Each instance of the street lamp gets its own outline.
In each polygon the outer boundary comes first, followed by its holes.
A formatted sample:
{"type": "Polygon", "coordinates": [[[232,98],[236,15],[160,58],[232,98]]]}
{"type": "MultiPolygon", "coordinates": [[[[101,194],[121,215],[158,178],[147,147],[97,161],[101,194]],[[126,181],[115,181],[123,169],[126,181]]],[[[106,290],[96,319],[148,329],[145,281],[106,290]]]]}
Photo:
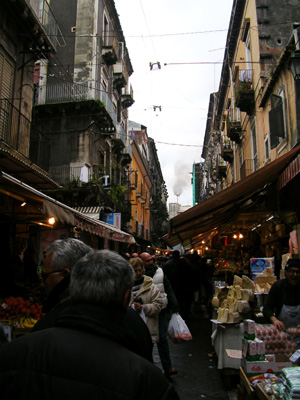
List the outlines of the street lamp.
{"type": "Polygon", "coordinates": [[[295,50],[293,54],[290,59],[290,68],[295,81],[299,81],[300,79],[300,50],[295,50]]]}

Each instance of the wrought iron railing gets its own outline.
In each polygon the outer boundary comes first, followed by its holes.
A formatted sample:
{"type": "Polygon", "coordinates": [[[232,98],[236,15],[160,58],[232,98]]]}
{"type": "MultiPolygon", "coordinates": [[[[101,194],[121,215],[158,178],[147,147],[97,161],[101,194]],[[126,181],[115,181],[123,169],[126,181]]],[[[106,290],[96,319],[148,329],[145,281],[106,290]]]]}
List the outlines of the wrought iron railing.
{"type": "MultiPolygon", "coordinates": [[[[71,167],[67,165],[67,166],[54,167],[50,167],[49,170],[49,174],[51,178],[52,179],[58,183],[62,185],[66,185],[67,184],[71,186],[75,186],[75,187],[80,185],[81,167],[71,167]]],[[[97,167],[92,167],[88,169],[88,179],[89,181],[93,180],[97,177],[98,169],[97,167]]]]}

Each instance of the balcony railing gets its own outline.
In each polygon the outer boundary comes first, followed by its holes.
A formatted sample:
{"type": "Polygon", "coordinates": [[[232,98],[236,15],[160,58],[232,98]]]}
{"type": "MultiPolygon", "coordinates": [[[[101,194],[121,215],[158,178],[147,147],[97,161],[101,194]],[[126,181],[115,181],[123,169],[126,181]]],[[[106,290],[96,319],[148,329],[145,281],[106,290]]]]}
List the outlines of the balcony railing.
{"type": "MultiPolygon", "coordinates": [[[[74,185],[75,186],[79,186],[80,184],[81,167],[59,166],[61,167],[50,167],[49,172],[49,176],[55,181],[61,185],[64,185],[69,184],[70,186],[74,185]]],[[[96,178],[98,172],[98,168],[97,167],[93,167],[88,169],[88,181],[92,180],[96,178]]]]}
{"type": "Polygon", "coordinates": [[[113,81],[114,87],[119,88],[125,87],[128,81],[128,73],[126,67],[126,65],[124,61],[120,61],[113,65],[113,81]]]}
{"type": "Polygon", "coordinates": [[[239,79],[236,80],[235,85],[235,105],[242,111],[251,114],[254,104],[255,100],[254,95],[253,83],[252,74],[253,73],[251,69],[247,69],[245,70],[240,70],[239,79]]]}
{"type": "Polygon", "coordinates": [[[52,42],[53,43],[57,42],[60,46],[65,46],[65,43],[66,44],[61,31],[55,17],[47,0],[43,0],[42,3],[40,0],[40,5],[38,13],[38,18],[44,29],[47,34],[52,42]]]}
{"type": "Polygon", "coordinates": [[[67,102],[74,101],[80,101],[89,100],[93,99],[91,93],[88,89],[88,85],[86,85],[67,82],[62,84],[50,84],[45,86],[41,86],[37,89],[39,90],[38,95],[37,104],[47,104],[67,102]],[[43,95],[42,95],[45,90],[46,94],[45,99],[43,95]]]}
{"type": "Polygon", "coordinates": [[[118,126],[117,125],[117,116],[116,111],[110,98],[108,94],[104,89],[102,85],[100,85],[100,89],[96,89],[90,90],[87,83],[85,84],[81,84],[69,82],[61,84],[51,84],[44,86],[40,86],[38,89],[38,94],[36,102],[37,105],[41,105],[58,103],[71,102],[92,100],[96,100],[100,99],[104,104],[107,112],[110,116],[113,122],[114,127],[118,126]]]}
{"type": "Polygon", "coordinates": [[[245,159],[240,169],[240,178],[242,179],[248,176],[257,170],[258,166],[257,165],[257,159],[245,159]]]}
{"type": "Polygon", "coordinates": [[[31,121],[26,117],[7,99],[2,99],[4,100],[0,100],[0,140],[2,140],[15,149],[24,155],[28,157],[29,147],[29,142],[31,125],[31,121]]]}
{"type": "Polygon", "coordinates": [[[102,56],[104,60],[108,65],[112,65],[116,63],[118,59],[118,54],[119,44],[115,36],[107,36],[104,41],[102,45],[102,56]]]}

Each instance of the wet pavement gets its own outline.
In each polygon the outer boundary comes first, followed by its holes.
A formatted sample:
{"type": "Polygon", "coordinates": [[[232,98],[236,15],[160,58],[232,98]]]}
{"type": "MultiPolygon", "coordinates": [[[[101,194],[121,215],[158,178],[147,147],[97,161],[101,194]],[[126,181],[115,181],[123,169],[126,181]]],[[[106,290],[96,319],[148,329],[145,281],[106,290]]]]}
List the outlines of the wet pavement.
{"type": "MultiPolygon", "coordinates": [[[[204,306],[194,306],[187,324],[194,339],[178,344],[174,343],[168,338],[173,367],[178,370],[178,374],[173,376],[170,380],[176,389],[181,400],[194,400],[198,399],[215,400],[221,399],[224,400],[236,400],[236,388],[238,376],[233,376],[228,386],[228,379],[225,383],[222,371],[217,369],[217,361],[215,356],[211,356],[215,353],[211,343],[211,324],[209,316],[204,306]]],[[[160,360],[158,354],[156,345],[154,351],[154,363],[161,368],[160,360]]]]}

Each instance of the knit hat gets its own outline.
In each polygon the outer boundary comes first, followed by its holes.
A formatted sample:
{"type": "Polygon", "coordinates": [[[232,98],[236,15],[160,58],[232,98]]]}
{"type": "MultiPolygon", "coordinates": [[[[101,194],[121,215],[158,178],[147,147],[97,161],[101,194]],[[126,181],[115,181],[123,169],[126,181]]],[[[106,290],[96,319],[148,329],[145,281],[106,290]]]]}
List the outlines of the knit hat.
{"type": "Polygon", "coordinates": [[[285,270],[289,269],[290,267],[299,268],[300,270],[300,259],[289,259],[286,264],[285,266],[285,270]]]}

